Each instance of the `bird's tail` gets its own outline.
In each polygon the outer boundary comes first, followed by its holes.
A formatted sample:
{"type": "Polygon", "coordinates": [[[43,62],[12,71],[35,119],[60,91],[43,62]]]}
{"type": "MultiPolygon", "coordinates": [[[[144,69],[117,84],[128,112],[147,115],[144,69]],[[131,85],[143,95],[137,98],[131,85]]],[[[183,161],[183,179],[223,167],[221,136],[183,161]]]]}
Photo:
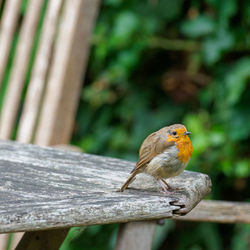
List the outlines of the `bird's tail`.
{"type": "Polygon", "coordinates": [[[134,171],[123,185],[120,190],[122,193],[124,191],[133,180],[135,176],[138,172],[136,170],[135,173],[134,171]]]}

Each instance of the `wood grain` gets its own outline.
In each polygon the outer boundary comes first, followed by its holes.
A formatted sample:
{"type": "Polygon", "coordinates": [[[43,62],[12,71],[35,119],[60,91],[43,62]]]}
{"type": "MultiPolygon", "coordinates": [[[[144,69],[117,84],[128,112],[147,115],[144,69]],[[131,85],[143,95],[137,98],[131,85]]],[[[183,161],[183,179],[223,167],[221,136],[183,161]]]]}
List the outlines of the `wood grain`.
{"type": "Polygon", "coordinates": [[[20,32],[20,36],[18,44],[15,58],[14,63],[10,77],[10,81],[8,84],[7,92],[6,92],[2,111],[1,115],[0,128],[0,139],[10,139],[11,135],[16,119],[16,115],[18,111],[19,106],[19,102],[22,94],[27,68],[29,62],[29,58],[37,25],[38,20],[40,16],[40,11],[42,7],[43,0],[30,0],[29,3],[26,14],[24,18],[20,32]]]}
{"type": "Polygon", "coordinates": [[[122,224],[119,229],[115,250],[151,250],[152,248],[153,237],[155,232],[156,226],[156,222],[154,221],[148,222],[144,221],[146,222],[133,222],[122,224]]]}
{"type": "Polygon", "coordinates": [[[190,213],[182,217],[177,218],[180,220],[197,221],[215,222],[220,223],[250,223],[250,203],[248,202],[242,202],[220,201],[215,201],[205,200],[201,202],[190,212],[190,213]]]}
{"type": "Polygon", "coordinates": [[[0,84],[0,88],[3,78],[3,76],[8,59],[10,47],[11,47],[14,32],[16,28],[19,15],[19,9],[21,4],[21,0],[10,0],[6,1],[3,13],[1,20],[0,33],[0,84]]]}
{"type": "Polygon", "coordinates": [[[203,174],[187,171],[169,181],[171,185],[182,189],[166,195],[159,193],[158,187],[152,178],[143,174],[139,175],[129,189],[122,193],[117,191],[128,176],[135,163],[117,159],[73,152],[69,152],[12,142],[0,141],[0,170],[1,174],[0,183],[0,233],[6,232],[40,230],[87,225],[134,221],[147,220],[163,218],[174,218],[190,211],[211,189],[211,182],[208,176],[203,174]]]}
{"type": "Polygon", "coordinates": [[[61,17],[61,21],[58,32],[58,36],[55,45],[55,49],[48,78],[48,84],[43,103],[39,122],[35,138],[35,144],[46,146],[48,145],[65,144],[70,140],[72,134],[76,109],[81,92],[81,88],[85,70],[86,68],[92,31],[99,4],[99,0],[86,0],[82,1],[76,0],[67,0],[65,2],[61,17]]]}
{"type": "Polygon", "coordinates": [[[0,234],[0,250],[6,250],[8,246],[7,247],[8,243],[8,240],[9,234],[0,234]]]}
{"type": "Polygon", "coordinates": [[[32,138],[34,134],[36,124],[39,117],[39,112],[43,95],[45,90],[46,83],[48,71],[50,65],[51,55],[53,51],[53,47],[55,39],[55,35],[59,17],[59,13],[63,2],[62,0],[58,0],[56,1],[49,1],[48,5],[44,19],[44,22],[38,47],[37,53],[34,64],[30,81],[25,99],[24,106],[20,120],[19,125],[17,136],[17,140],[21,142],[28,143],[32,142],[32,138]]]}

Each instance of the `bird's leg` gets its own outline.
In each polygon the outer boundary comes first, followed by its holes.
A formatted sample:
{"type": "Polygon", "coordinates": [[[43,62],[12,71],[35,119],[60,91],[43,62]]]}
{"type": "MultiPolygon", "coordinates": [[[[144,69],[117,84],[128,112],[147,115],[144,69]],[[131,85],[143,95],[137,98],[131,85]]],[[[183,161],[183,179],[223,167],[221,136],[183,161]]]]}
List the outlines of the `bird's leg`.
{"type": "Polygon", "coordinates": [[[170,191],[169,190],[179,191],[177,190],[181,191],[179,190],[185,190],[182,188],[174,188],[170,187],[170,185],[163,179],[160,180],[169,188],[166,190],[170,191]]]}
{"type": "Polygon", "coordinates": [[[157,181],[160,185],[162,190],[161,189],[161,193],[166,193],[164,194],[169,193],[168,189],[167,188],[165,184],[164,186],[165,183],[161,180],[163,179],[157,179],[157,181]]]}
{"type": "Polygon", "coordinates": [[[163,179],[160,180],[167,186],[168,190],[172,189],[167,182],[163,179]]]}

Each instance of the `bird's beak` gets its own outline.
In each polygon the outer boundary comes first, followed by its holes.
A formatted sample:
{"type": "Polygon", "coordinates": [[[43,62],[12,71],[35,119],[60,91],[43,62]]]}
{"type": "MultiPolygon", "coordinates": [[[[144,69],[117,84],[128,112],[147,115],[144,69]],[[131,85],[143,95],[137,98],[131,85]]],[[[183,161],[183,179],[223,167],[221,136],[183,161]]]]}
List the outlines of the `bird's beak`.
{"type": "Polygon", "coordinates": [[[183,135],[190,135],[192,133],[187,131],[183,133],[185,134],[183,135]]]}

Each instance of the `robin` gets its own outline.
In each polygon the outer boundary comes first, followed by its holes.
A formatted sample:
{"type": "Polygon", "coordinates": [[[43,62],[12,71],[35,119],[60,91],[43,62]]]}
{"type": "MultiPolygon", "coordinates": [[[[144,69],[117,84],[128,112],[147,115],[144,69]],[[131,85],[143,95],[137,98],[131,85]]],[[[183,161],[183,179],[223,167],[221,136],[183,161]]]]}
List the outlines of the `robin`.
{"type": "Polygon", "coordinates": [[[188,135],[192,132],[188,132],[184,125],[180,124],[175,124],[170,126],[163,128],[149,135],[143,142],[140,148],[139,153],[139,159],[136,165],[132,171],[130,176],[121,188],[120,191],[124,191],[133,180],[136,175],[143,172],[151,175],[157,180],[161,187],[163,193],[167,193],[171,188],[164,179],[176,176],[180,174],[184,170],[188,163],[191,157],[193,149],[192,144],[188,135]]]}

